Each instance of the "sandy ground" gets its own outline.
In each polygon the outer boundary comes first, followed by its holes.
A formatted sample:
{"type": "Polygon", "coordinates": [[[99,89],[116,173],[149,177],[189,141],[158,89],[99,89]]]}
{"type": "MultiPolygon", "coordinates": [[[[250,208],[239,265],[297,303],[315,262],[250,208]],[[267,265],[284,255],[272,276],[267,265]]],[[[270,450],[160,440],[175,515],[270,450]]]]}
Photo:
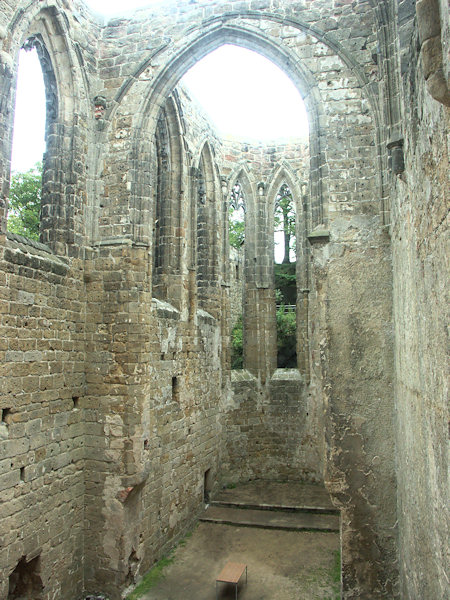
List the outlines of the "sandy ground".
{"type": "MultiPolygon", "coordinates": [[[[335,553],[339,548],[339,534],[333,533],[275,531],[210,523],[200,523],[186,542],[176,549],[174,562],[164,569],[164,577],[146,594],[142,596],[143,600],[214,600],[216,596],[215,579],[227,561],[240,562],[248,564],[248,584],[240,584],[238,594],[239,600],[335,600],[331,575],[335,553]]],[[[235,587],[219,584],[218,600],[231,600],[235,598],[235,587]]]]}

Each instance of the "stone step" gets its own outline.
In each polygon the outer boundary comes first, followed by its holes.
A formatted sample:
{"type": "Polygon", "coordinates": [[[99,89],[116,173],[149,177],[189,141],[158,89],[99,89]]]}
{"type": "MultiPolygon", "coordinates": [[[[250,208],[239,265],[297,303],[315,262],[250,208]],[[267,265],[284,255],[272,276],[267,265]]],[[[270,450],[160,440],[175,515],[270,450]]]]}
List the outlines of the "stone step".
{"type": "Polygon", "coordinates": [[[307,513],[333,515],[339,515],[339,510],[333,507],[312,505],[304,505],[298,506],[278,504],[254,503],[236,501],[212,500],[210,503],[211,506],[227,508],[233,508],[259,510],[264,510],[278,512],[307,513]]]}
{"type": "Polygon", "coordinates": [[[339,516],[332,514],[316,514],[309,512],[277,511],[253,509],[247,508],[237,508],[214,506],[209,506],[200,518],[200,521],[234,525],[244,527],[255,527],[269,529],[275,529],[293,531],[308,531],[339,532],[339,516]]]}

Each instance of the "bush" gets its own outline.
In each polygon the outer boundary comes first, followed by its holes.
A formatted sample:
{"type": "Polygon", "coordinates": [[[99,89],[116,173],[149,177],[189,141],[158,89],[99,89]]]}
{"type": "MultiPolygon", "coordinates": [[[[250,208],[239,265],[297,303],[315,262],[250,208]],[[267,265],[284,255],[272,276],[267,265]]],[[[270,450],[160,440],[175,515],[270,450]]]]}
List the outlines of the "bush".
{"type": "Polygon", "coordinates": [[[296,345],[296,314],[295,310],[285,310],[287,309],[282,303],[277,309],[276,317],[277,329],[277,368],[294,368],[297,366],[296,345]]]}
{"type": "Polygon", "coordinates": [[[242,315],[240,315],[237,321],[232,330],[231,335],[231,369],[243,369],[243,322],[242,315]]]}

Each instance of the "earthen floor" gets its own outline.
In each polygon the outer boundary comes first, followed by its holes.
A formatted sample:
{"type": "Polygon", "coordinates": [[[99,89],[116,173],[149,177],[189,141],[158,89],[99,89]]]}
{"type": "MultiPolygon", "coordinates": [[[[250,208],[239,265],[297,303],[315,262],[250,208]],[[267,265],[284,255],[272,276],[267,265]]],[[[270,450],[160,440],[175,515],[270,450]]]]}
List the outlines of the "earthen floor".
{"type": "MultiPolygon", "coordinates": [[[[146,600],[215,600],[215,579],[227,561],[244,563],[248,565],[248,584],[239,585],[238,599],[243,600],[335,600],[338,596],[332,573],[339,547],[339,534],[335,532],[285,531],[205,522],[200,522],[189,539],[175,550],[173,562],[164,570],[164,577],[141,599],[146,600]]],[[[282,484],[256,481],[223,491],[215,496],[215,501],[241,506],[285,507],[289,508],[310,507],[322,509],[327,511],[333,509],[324,487],[299,484],[282,484]]],[[[219,585],[218,600],[230,600],[235,598],[234,586],[219,585]]]]}
{"type": "MultiPolygon", "coordinates": [[[[248,583],[239,586],[238,600],[333,600],[338,597],[333,589],[332,572],[336,552],[339,548],[339,534],[335,533],[279,531],[208,523],[200,523],[186,543],[175,550],[173,563],[166,567],[163,577],[141,600],[215,600],[215,579],[227,561],[240,562],[248,564],[248,583]]],[[[220,585],[219,600],[232,600],[234,596],[234,586],[220,585]]]]}

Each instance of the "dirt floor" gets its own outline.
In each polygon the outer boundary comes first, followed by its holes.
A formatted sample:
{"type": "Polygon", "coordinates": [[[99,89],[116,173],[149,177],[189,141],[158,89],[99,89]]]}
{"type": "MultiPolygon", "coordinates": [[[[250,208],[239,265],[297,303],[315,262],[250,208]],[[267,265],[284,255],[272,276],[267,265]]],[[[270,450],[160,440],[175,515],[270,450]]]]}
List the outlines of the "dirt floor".
{"type": "MultiPolygon", "coordinates": [[[[164,575],[151,590],[142,596],[142,600],[214,600],[216,596],[215,579],[227,561],[240,562],[248,565],[248,583],[239,585],[238,600],[335,600],[339,599],[338,585],[333,582],[333,570],[339,545],[339,533],[277,531],[201,522],[191,535],[175,550],[173,562],[164,569],[164,575]]],[[[231,600],[235,598],[235,587],[219,584],[218,600],[231,600]]]]}

